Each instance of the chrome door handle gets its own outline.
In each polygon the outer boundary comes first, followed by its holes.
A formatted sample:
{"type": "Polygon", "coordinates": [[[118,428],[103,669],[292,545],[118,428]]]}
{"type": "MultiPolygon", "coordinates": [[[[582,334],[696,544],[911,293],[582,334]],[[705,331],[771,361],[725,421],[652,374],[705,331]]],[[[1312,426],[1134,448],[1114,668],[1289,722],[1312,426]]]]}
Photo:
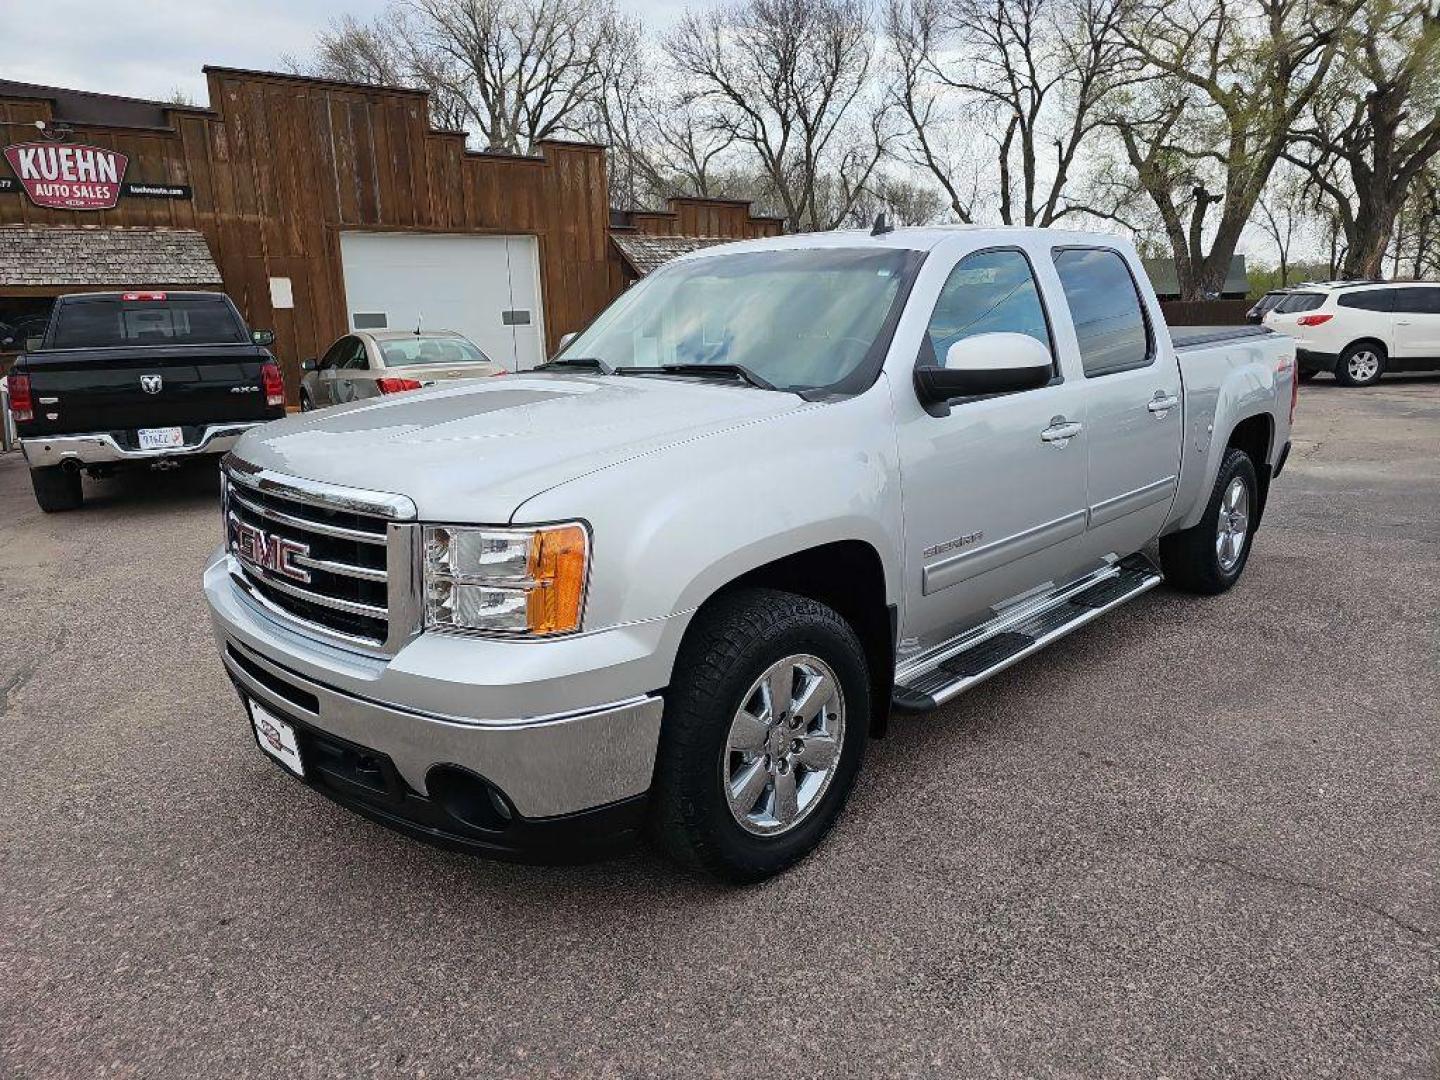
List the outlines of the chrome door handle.
{"type": "Polygon", "coordinates": [[[1172,394],[1168,395],[1161,391],[1157,391],[1155,395],[1147,404],[1147,410],[1161,418],[1171,409],[1179,405],[1180,401],[1178,396],[1172,394]]]}
{"type": "Polygon", "coordinates": [[[1054,417],[1049,426],[1041,431],[1040,437],[1043,441],[1062,447],[1083,430],[1083,425],[1078,422],[1066,421],[1063,417],[1054,417]]]}

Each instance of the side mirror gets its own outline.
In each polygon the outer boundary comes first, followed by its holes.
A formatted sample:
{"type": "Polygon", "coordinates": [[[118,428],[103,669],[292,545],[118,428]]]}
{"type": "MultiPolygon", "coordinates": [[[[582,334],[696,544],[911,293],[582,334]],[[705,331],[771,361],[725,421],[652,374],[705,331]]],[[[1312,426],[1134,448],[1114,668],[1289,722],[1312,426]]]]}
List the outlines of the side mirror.
{"type": "Polygon", "coordinates": [[[307,358],[301,362],[301,371],[310,372],[318,370],[318,365],[315,358],[307,358]]]}
{"type": "Polygon", "coordinates": [[[256,346],[268,347],[274,344],[275,338],[275,333],[271,330],[252,330],[251,335],[252,341],[256,346]]]}
{"type": "Polygon", "coordinates": [[[578,332],[571,332],[562,335],[559,341],[559,347],[557,351],[557,355],[565,350],[574,339],[578,336],[578,332]]]}
{"type": "Polygon", "coordinates": [[[25,339],[25,351],[36,351],[40,350],[43,342],[43,336],[33,336],[25,339]]]}
{"type": "Polygon", "coordinates": [[[944,366],[920,366],[915,371],[916,391],[923,405],[939,405],[958,397],[1014,392],[1038,388],[1048,384],[1053,374],[1053,359],[1048,347],[1029,335],[1009,332],[995,332],[965,338],[952,344],[947,351],[944,366]]]}

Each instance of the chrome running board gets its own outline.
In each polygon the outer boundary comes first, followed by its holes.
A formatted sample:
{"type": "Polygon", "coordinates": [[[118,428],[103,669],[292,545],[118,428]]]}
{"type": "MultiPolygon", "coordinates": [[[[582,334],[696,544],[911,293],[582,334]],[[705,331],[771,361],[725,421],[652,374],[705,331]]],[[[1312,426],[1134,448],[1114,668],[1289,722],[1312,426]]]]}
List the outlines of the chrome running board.
{"type": "Polygon", "coordinates": [[[909,714],[929,711],[1162,582],[1162,575],[1143,557],[1133,556],[1071,584],[997,614],[994,619],[897,668],[892,705],[894,712],[909,714]]]}

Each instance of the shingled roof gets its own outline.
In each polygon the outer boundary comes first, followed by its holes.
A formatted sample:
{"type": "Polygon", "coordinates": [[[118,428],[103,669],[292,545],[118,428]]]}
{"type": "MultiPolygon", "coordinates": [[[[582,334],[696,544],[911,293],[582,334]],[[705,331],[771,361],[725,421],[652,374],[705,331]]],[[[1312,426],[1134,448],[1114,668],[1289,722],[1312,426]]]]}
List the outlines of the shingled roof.
{"type": "Polygon", "coordinates": [[[82,287],[213,286],[223,282],[203,234],[195,230],[179,228],[15,225],[0,227],[0,287],[82,287]]]}
{"type": "Polygon", "coordinates": [[[735,241],[729,238],[611,233],[612,239],[626,261],[636,273],[642,277],[677,257],[704,248],[735,241]]]}

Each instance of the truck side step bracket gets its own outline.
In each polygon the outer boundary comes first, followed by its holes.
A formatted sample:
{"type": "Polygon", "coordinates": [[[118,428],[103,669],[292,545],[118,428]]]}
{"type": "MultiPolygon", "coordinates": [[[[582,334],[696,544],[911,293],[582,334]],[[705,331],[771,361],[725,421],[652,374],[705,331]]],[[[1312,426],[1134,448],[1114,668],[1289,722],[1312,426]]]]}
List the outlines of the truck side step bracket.
{"type": "Polygon", "coordinates": [[[897,672],[891,709],[904,715],[927,712],[1123,603],[1161,583],[1161,575],[1145,560],[1137,556],[1101,570],[1091,577],[1055,591],[1018,609],[1001,613],[996,618],[920,658],[903,665],[897,672]]]}

